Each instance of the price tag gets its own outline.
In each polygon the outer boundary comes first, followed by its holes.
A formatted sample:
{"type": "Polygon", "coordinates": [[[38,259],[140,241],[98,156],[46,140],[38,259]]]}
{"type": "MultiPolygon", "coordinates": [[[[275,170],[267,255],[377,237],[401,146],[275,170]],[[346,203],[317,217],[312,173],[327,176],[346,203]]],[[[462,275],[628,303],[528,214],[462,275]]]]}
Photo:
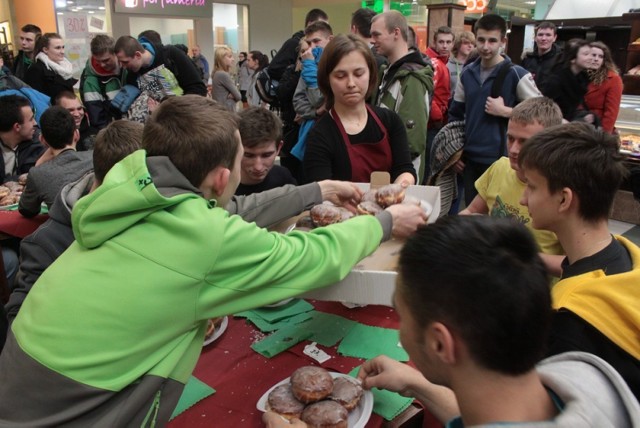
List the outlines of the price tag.
{"type": "Polygon", "coordinates": [[[318,344],[315,342],[313,342],[305,347],[303,353],[317,361],[321,364],[331,359],[331,356],[316,346],[318,344]]]}

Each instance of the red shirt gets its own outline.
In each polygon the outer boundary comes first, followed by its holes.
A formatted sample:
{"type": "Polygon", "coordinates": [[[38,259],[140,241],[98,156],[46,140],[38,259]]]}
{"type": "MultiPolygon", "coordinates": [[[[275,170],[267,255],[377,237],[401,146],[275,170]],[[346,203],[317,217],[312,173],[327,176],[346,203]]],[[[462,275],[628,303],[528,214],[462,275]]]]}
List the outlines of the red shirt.
{"type": "Polygon", "coordinates": [[[447,116],[448,104],[450,96],[450,74],[447,66],[448,56],[442,56],[430,47],[425,53],[432,59],[434,70],[434,89],[429,118],[428,128],[435,122],[441,122],[440,127],[447,123],[447,116]]]}
{"type": "Polygon", "coordinates": [[[620,108],[620,104],[623,88],[622,80],[618,73],[610,70],[604,82],[598,86],[590,82],[584,100],[585,104],[587,108],[601,119],[603,129],[609,133],[613,132],[620,108]]]}

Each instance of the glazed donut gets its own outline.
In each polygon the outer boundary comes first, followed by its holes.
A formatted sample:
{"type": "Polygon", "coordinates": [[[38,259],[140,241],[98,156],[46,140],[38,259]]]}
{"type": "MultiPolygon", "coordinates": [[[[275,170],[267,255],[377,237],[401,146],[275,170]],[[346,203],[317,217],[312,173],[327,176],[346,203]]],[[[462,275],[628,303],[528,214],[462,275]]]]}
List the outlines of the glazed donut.
{"type": "Polygon", "coordinates": [[[340,222],[343,222],[353,217],[354,217],[354,213],[353,213],[347,209],[342,207],[340,207],[338,208],[341,214],[341,218],[340,222]]]}
{"type": "Polygon", "coordinates": [[[348,411],[341,405],[335,401],[325,400],[307,406],[303,411],[300,419],[312,428],[348,428],[348,411]]]}
{"type": "Polygon", "coordinates": [[[334,386],[331,395],[328,397],[332,400],[337,402],[343,406],[349,411],[353,410],[358,405],[363,393],[362,387],[349,379],[344,377],[340,377],[335,379],[334,380],[334,386]]]}
{"type": "Polygon", "coordinates": [[[406,188],[398,184],[390,184],[377,189],[377,202],[381,207],[385,208],[391,205],[397,204],[403,201],[405,196],[406,188]]]}
{"type": "Polygon", "coordinates": [[[0,199],[0,206],[4,206],[11,205],[15,204],[19,202],[20,196],[19,196],[15,194],[10,194],[0,199]]]}
{"type": "Polygon", "coordinates": [[[23,173],[25,174],[21,174],[18,178],[18,184],[22,185],[22,186],[26,185],[27,179],[27,177],[28,173],[23,173]]]}
{"type": "Polygon", "coordinates": [[[289,420],[293,418],[300,418],[305,405],[296,399],[292,392],[291,385],[289,384],[284,384],[278,386],[271,391],[268,396],[266,408],[284,417],[289,420]]]}
{"type": "Polygon", "coordinates": [[[215,330],[219,328],[222,323],[223,317],[216,317],[218,318],[213,318],[208,320],[207,325],[207,329],[205,333],[205,339],[209,338],[214,334],[215,330]]]}
{"type": "Polygon", "coordinates": [[[300,228],[313,229],[315,226],[310,216],[301,216],[297,221],[295,225],[296,228],[300,228]]]}
{"type": "Polygon", "coordinates": [[[7,196],[11,193],[11,191],[8,187],[4,186],[0,186],[0,199],[1,199],[7,196]]]}
{"type": "Polygon", "coordinates": [[[359,215],[375,215],[383,210],[383,208],[375,202],[367,201],[362,201],[356,208],[359,215]]]}
{"type": "Polygon", "coordinates": [[[372,202],[376,202],[377,200],[377,194],[376,190],[369,190],[365,192],[361,200],[361,202],[367,201],[372,202]]]}
{"type": "Polygon", "coordinates": [[[338,207],[326,204],[321,204],[313,207],[310,211],[311,218],[315,226],[320,227],[340,222],[342,215],[338,207]]]}
{"type": "Polygon", "coordinates": [[[311,366],[305,366],[294,371],[291,377],[291,384],[293,395],[300,401],[306,404],[312,403],[323,399],[327,397],[331,394],[333,387],[333,379],[329,372],[321,367],[311,366]]]}
{"type": "Polygon", "coordinates": [[[24,185],[17,183],[19,182],[11,181],[7,181],[9,182],[5,182],[3,186],[8,188],[11,192],[18,192],[23,190],[24,189],[24,185]]]}

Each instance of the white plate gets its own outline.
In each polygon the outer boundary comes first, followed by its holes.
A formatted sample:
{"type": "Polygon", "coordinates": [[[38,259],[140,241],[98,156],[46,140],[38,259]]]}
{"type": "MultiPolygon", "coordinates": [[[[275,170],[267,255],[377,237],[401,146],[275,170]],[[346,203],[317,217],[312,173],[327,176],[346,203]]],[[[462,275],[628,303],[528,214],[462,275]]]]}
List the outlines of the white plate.
{"type": "Polygon", "coordinates": [[[269,305],[262,306],[265,308],[274,308],[282,306],[287,304],[293,300],[293,298],[289,298],[269,305]]]}
{"type": "Polygon", "coordinates": [[[433,208],[431,204],[423,200],[420,200],[420,205],[423,209],[428,217],[430,216],[432,211],[433,211],[433,208]]]}
{"type": "Polygon", "coordinates": [[[228,325],[228,318],[229,317],[225,316],[222,321],[219,327],[216,329],[211,337],[205,339],[203,346],[206,346],[217,340],[224,332],[227,329],[228,325]]]}
{"type": "MultiPolygon", "coordinates": [[[[349,411],[348,426],[350,428],[364,428],[372,413],[374,401],[373,394],[369,391],[365,390],[357,407],[350,412],[349,411]]],[[[290,382],[290,378],[286,378],[272,387],[262,395],[258,401],[256,406],[259,411],[265,412],[269,393],[278,386],[290,382]]],[[[334,372],[329,372],[333,378],[344,377],[353,381],[355,378],[345,374],[334,372]]]]}

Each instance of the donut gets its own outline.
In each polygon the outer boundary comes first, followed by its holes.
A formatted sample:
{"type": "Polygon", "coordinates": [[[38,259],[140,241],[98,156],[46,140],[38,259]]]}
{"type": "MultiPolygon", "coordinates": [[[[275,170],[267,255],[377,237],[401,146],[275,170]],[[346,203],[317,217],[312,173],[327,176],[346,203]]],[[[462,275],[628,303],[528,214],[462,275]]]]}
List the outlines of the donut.
{"type": "Polygon", "coordinates": [[[369,190],[365,192],[361,199],[361,202],[366,201],[372,202],[376,202],[377,200],[377,194],[376,190],[369,190]]]}
{"type": "Polygon", "coordinates": [[[411,205],[420,206],[421,204],[420,198],[419,200],[418,198],[411,196],[405,196],[404,200],[400,203],[407,205],[411,205]]]}
{"type": "Polygon", "coordinates": [[[326,204],[321,204],[313,207],[310,211],[311,218],[315,226],[320,227],[340,222],[342,215],[338,207],[326,204]]]}
{"type": "Polygon", "coordinates": [[[338,208],[341,214],[341,222],[345,221],[353,217],[354,217],[354,213],[353,213],[347,209],[342,207],[340,207],[338,208]]]}
{"type": "Polygon", "coordinates": [[[18,184],[22,185],[23,186],[26,184],[27,180],[27,173],[23,173],[25,174],[21,174],[18,178],[18,184]]]}
{"type": "Polygon", "coordinates": [[[384,209],[375,202],[367,201],[362,201],[356,208],[359,215],[374,215],[382,211],[384,209]]]}
{"type": "Polygon", "coordinates": [[[296,399],[292,392],[291,385],[289,384],[284,384],[278,386],[271,391],[268,396],[266,408],[284,417],[289,420],[293,418],[300,418],[305,405],[296,399]]]}
{"type": "Polygon", "coordinates": [[[305,408],[300,418],[303,422],[307,423],[308,427],[315,428],[348,428],[348,411],[341,405],[335,401],[325,400],[310,405],[305,408]]]}
{"type": "Polygon", "coordinates": [[[10,190],[8,187],[4,186],[0,186],[0,199],[1,199],[9,195],[11,191],[10,190]]]}
{"type": "Polygon", "coordinates": [[[300,368],[293,372],[291,379],[292,392],[298,400],[306,404],[312,403],[323,399],[327,397],[331,394],[333,387],[333,379],[329,372],[321,367],[311,366],[306,366],[300,368]]]}
{"type": "Polygon", "coordinates": [[[296,221],[295,227],[298,228],[303,228],[312,229],[315,227],[311,217],[309,216],[304,216],[300,218],[296,221]]]}
{"type": "Polygon", "coordinates": [[[19,196],[15,194],[10,194],[0,199],[0,206],[4,206],[11,205],[15,204],[19,202],[20,196],[19,196]]]}
{"type": "Polygon", "coordinates": [[[332,392],[328,399],[330,399],[337,402],[343,406],[349,411],[353,410],[358,405],[363,393],[362,387],[355,382],[343,377],[335,378],[332,392]]]}
{"type": "Polygon", "coordinates": [[[208,320],[207,329],[205,335],[205,340],[208,339],[214,334],[215,330],[219,328],[222,323],[223,317],[216,317],[218,318],[213,318],[208,320]]]}
{"type": "Polygon", "coordinates": [[[4,183],[4,187],[6,187],[12,192],[18,192],[23,190],[24,189],[24,185],[19,184],[18,182],[13,181],[9,181],[4,183]]]}
{"type": "Polygon", "coordinates": [[[404,200],[406,188],[398,184],[390,184],[377,189],[377,202],[381,207],[385,208],[391,205],[400,203],[404,200]]]}

